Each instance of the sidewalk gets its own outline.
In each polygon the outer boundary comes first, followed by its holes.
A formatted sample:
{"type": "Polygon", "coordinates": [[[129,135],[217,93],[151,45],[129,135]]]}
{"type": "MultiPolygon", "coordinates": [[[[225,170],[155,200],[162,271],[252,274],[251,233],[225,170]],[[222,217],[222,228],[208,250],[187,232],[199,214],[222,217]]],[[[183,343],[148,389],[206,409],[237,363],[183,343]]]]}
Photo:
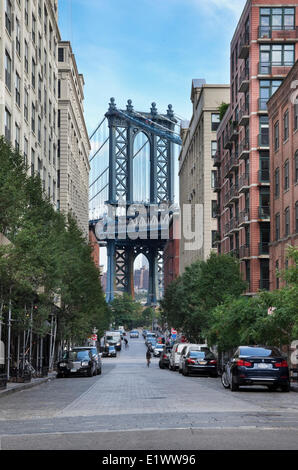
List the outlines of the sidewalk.
{"type": "Polygon", "coordinates": [[[47,377],[35,378],[31,379],[31,382],[24,383],[20,383],[8,382],[7,385],[6,389],[0,390],[0,398],[3,396],[23,390],[28,389],[46,382],[55,379],[56,377],[57,372],[55,370],[54,372],[50,372],[47,377]]]}

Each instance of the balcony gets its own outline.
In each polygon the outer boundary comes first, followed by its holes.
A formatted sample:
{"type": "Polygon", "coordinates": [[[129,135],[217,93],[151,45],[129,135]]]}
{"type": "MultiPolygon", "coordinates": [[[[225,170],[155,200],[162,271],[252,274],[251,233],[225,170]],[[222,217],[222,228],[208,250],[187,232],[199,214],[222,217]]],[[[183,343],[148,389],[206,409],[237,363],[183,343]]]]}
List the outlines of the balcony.
{"type": "Polygon", "coordinates": [[[242,126],[246,126],[249,122],[249,104],[247,103],[245,103],[241,108],[239,111],[239,125],[242,126]]]}
{"type": "Polygon", "coordinates": [[[248,173],[244,173],[244,174],[240,176],[239,181],[239,193],[241,193],[249,190],[249,186],[250,182],[249,174],[248,173]]]}
{"type": "Polygon", "coordinates": [[[289,62],[265,62],[259,63],[259,75],[264,76],[272,76],[285,77],[288,73],[290,69],[294,65],[293,61],[289,62]]]}
{"type": "Polygon", "coordinates": [[[260,184],[265,183],[269,184],[270,180],[270,173],[269,169],[263,169],[258,171],[258,180],[260,184]]]}
{"type": "Polygon", "coordinates": [[[215,177],[214,181],[214,185],[213,190],[215,192],[219,192],[221,189],[221,184],[220,179],[219,177],[215,177]]]}
{"type": "Polygon", "coordinates": [[[269,243],[262,242],[261,244],[260,242],[258,248],[259,256],[265,255],[269,255],[269,243]]]}
{"type": "Polygon", "coordinates": [[[240,212],[239,217],[239,226],[241,225],[245,225],[249,224],[250,220],[250,213],[249,209],[244,209],[244,210],[240,212]]]}
{"type": "Polygon", "coordinates": [[[239,252],[239,257],[240,259],[249,258],[250,256],[250,249],[249,245],[244,245],[240,247],[239,252]]]}
{"type": "Polygon", "coordinates": [[[268,112],[267,107],[267,103],[269,98],[259,98],[258,103],[258,112],[261,113],[266,113],[268,112]]]}
{"type": "Polygon", "coordinates": [[[225,165],[224,170],[224,176],[228,175],[229,172],[232,171],[239,166],[238,153],[234,152],[233,152],[225,165]]]}
{"type": "Polygon", "coordinates": [[[230,138],[230,136],[227,131],[226,133],[225,131],[224,136],[224,149],[231,149],[232,147],[232,142],[230,138]]]}
{"type": "Polygon", "coordinates": [[[230,255],[236,258],[239,258],[239,248],[236,248],[232,249],[229,253],[230,255]]]}
{"type": "Polygon", "coordinates": [[[233,217],[230,221],[230,232],[239,230],[239,219],[237,217],[233,217]]]}
{"type": "Polygon", "coordinates": [[[238,129],[238,123],[237,121],[233,121],[230,126],[229,131],[229,140],[231,141],[235,141],[235,143],[238,139],[239,132],[238,129]]]}
{"type": "Polygon", "coordinates": [[[276,27],[264,26],[260,26],[258,29],[258,40],[261,41],[269,41],[273,39],[279,39],[292,41],[298,39],[298,28],[295,26],[289,27],[291,26],[287,26],[281,27],[283,26],[276,27]]]}
{"type": "Polygon", "coordinates": [[[244,67],[244,68],[240,74],[238,85],[238,91],[240,92],[244,92],[248,91],[249,87],[249,67],[244,67]]]}
{"type": "Polygon", "coordinates": [[[259,134],[258,137],[258,147],[262,149],[269,149],[269,134],[259,134]]]}
{"type": "Polygon", "coordinates": [[[215,154],[214,159],[213,166],[218,167],[222,166],[221,165],[221,153],[218,149],[217,152],[215,154]]]}
{"type": "Polygon", "coordinates": [[[259,206],[258,209],[258,215],[259,219],[264,220],[270,220],[270,207],[268,206],[259,206]]]}
{"type": "Polygon", "coordinates": [[[230,189],[229,194],[229,196],[228,205],[232,205],[231,204],[236,201],[235,200],[239,199],[239,189],[238,184],[236,184],[230,189]]]}
{"type": "Polygon", "coordinates": [[[241,36],[239,46],[238,57],[242,59],[246,59],[247,58],[249,54],[250,42],[250,37],[249,32],[246,32],[241,36]]]}
{"type": "Polygon", "coordinates": [[[246,138],[242,140],[239,145],[239,159],[244,159],[248,157],[249,155],[250,146],[249,139],[246,138]]]}
{"type": "Polygon", "coordinates": [[[270,280],[268,279],[260,279],[259,284],[259,289],[262,290],[269,290],[270,282],[270,280]]]}

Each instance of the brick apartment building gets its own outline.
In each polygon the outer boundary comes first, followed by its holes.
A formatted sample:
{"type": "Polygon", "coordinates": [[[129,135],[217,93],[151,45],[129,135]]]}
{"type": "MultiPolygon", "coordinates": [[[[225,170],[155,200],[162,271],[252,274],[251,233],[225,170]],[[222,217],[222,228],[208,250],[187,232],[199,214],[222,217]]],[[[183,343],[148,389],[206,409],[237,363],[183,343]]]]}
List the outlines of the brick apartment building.
{"type": "Polygon", "coordinates": [[[298,246],[298,86],[298,60],[280,87],[268,102],[268,109],[270,133],[270,177],[271,185],[270,204],[271,232],[269,254],[270,252],[270,289],[276,289],[282,285],[282,281],[277,275],[277,271],[286,269],[288,261],[286,255],[288,245],[298,246]]]}
{"type": "Polygon", "coordinates": [[[239,259],[243,276],[248,282],[247,294],[254,294],[260,289],[269,289],[270,200],[269,153],[269,121],[267,107],[267,102],[278,88],[293,66],[298,55],[298,20],[295,1],[271,0],[248,0],[245,6],[231,42],[231,58],[230,62],[231,82],[230,105],[218,129],[218,148],[215,160],[218,171],[215,189],[218,193],[218,251],[222,253],[231,253],[239,259]]]}
{"type": "Polygon", "coordinates": [[[164,292],[170,283],[176,279],[179,275],[179,261],[180,239],[176,235],[180,227],[180,218],[172,217],[170,221],[169,230],[169,239],[166,244],[164,250],[163,260],[164,264],[164,292]]]}

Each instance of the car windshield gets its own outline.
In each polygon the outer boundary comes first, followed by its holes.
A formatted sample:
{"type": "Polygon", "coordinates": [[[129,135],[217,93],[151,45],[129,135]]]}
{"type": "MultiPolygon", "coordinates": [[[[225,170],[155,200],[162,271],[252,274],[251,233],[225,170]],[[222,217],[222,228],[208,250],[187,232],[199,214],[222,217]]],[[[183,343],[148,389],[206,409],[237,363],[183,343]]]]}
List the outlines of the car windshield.
{"type": "Polygon", "coordinates": [[[214,357],[214,355],[209,351],[198,351],[194,350],[189,352],[189,357],[193,357],[201,359],[213,359],[214,357]]]}
{"type": "Polygon", "coordinates": [[[255,347],[242,347],[244,348],[240,348],[240,356],[244,356],[245,357],[249,356],[266,357],[280,357],[281,355],[280,351],[276,348],[275,347],[271,348],[255,347]]]}
{"type": "Polygon", "coordinates": [[[65,352],[64,359],[68,359],[72,361],[76,361],[89,360],[89,350],[76,350],[72,351],[65,352]]]}
{"type": "Polygon", "coordinates": [[[157,344],[156,347],[158,349],[162,349],[165,347],[161,344],[157,344]]]}
{"type": "Polygon", "coordinates": [[[110,336],[106,336],[106,339],[109,340],[113,340],[114,338],[115,337],[108,335],[110,336]]]}

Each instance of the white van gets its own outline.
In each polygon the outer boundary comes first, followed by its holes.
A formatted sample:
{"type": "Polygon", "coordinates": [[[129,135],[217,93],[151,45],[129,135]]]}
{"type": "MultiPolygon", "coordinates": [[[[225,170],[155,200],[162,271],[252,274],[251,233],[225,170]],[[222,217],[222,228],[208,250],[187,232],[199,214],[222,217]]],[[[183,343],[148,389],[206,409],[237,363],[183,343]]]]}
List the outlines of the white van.
{"type": "Polygon", "coordinates": [[[179,367],[179,363],[181,352],[184,348],[184,347],[188,345],[190,343],[174,343],[169,359],[169,369],[173,371],[177,370],[179,367]]]}
{"type": "Polygon", "coordinates": [[[182,373],[182,362],[183,360],[190,350],[199,351],[210,351],[207,344],[190,344],[192,343],[186,344],[184,342],[185,346],[186,347],[182,348],[181,353],[179,357],[179,365],[178,367],[179,373],[182,373]]]}

